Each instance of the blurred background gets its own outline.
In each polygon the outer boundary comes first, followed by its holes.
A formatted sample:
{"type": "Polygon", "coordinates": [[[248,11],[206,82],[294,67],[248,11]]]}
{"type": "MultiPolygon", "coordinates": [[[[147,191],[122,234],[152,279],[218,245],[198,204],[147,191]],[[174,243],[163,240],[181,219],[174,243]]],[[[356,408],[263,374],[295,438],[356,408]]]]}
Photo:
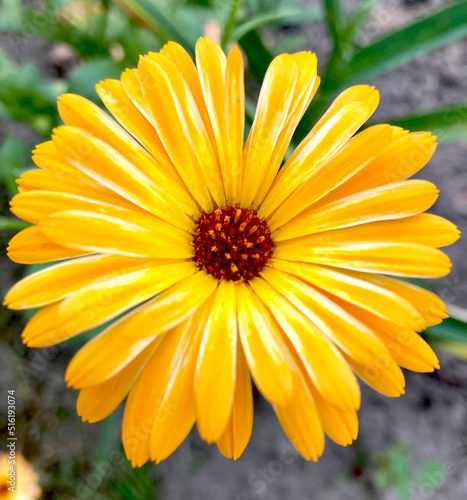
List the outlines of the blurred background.
{"type": "MultiPolygon", "coordinates": [[[[139,54],[160,49],[167,40],[177,40],[192,54],[196,39],[204,33],[227,47],[239,43],[247,63],[247,124],[251,123],[260,84],[272,56],[306,49],[317,52],[322,85],[293,141],[299,142],[341,88],[357,83],[373,84],[381,91],[381,104],[371,122],[389,122],[413,130],[431,130],[441,142],[433,159],[420,175],[438,185],[441,193],[433,212],[452,220],[464,232],[467,228],[467,1],[424,0],[0,0],[0,278],[1,296],[18,279],[39,268],[16,265],[6,258],[6,242],[26,224],[14,218],[8,209],[8,201],[17,191],[15,181],[22,171],[33,167],[29,154],[34,145],[49,138],[52,128],[59,124],[55,99],[64,92],[75,92],[97,102],[94,86],[101,78],[118,78],[123,68],[136,66],[139,54]]],[[[353,446],[344,449],[328,441],[325,452],[318,464],[304,462],[289,444],[268,404],[260,398],[255,399],[255,421],[251,443],[238,462],[228,461],[213,447],[201,441],[196,430],[174,455],[157,467],[153,463],[134,471],[127,462],[120,444],[121,408],[101,424],[83,424],[75,412],[76,392],[66,388],[63,378],[67,362],[91,333],[47,349],[27,350],[19,338],[27,316],[0,308],[0,424],[3,447],[6,435],[6,389],[16,389],[18,449],[37,471],[44,499],[177,499],[276,500],[367,499],[398,500],[422,499],[453,500],[467,499],[467,363],[467,280],[466,239],[462,239],[447,251],[453,262],[453,272],[443,280],[420,283],[436,292],[449,304],[451,319],[423,333],[439,354],[442,368],[433,374],[407,373],[406,395],[393,401],[363,387],[359,438],[353,446]]]]}

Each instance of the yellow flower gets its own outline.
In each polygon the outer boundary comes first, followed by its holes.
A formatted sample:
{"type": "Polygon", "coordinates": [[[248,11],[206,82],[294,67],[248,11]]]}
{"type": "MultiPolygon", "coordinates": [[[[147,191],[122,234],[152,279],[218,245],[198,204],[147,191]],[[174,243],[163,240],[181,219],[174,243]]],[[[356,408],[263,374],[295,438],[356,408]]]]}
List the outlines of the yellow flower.
{"type": "Polygon", "coordinates": [[[39,485],[39,477],[32,467],[21,454],[0,453],[0,500],[36,500],[41,497],[41,489],[39,485]]]}
{"type": "Polygon", "coordinates": [[[8,251],[14,262],[41,263],[66,259],[21,281],[9,292],[5,303],[13,309],[42,308],[27,325],[22,338],[31,348],[53,345],[121,316],[80,350],[69,365],[65,378],[70,386],[80,390],[77,406],[83,420],[93,422],[106,418],[127,395],[122,434],[125,450],[134,465],[163,460],[181,444],[196,421],[200,435],[228,457],[239,458],[250,438],[253,416],[251,378],[274,409],[283,428],[298,451],[307,459],[317,460],[324,448],[324,434],[343,446],[356,439],[360,393],[356,376],[390,397],[404,393],[404,376],[399,366],[424,373],[439,367],[435,354],[416,332],[447,317],[444,303],[429,291],[388,276],[431,278],[447,275],[451,262],[438,248],[455,242],[459,233],[451,223],[437,216],[422,213],[434,204],[439,193],[433,183],[407,179],[427,164],[435,149],[435,138],[428,133],[411,133],[389,125],[377,125],[356,133],[374,112],[379,99],[376,89],[361,84],[344,91],[282,166],[295,129],[319,86],[316,55],[308,52],[279,55],[270,65],[262,88],[253,125],[244,146],[244,97],[242,56],[236,47],[226,57],[219,46],[205,37],[196,45],[196,65],[176,42],[141,58],[137,69],[125,70],[120,80],[106,80],[97,85],[97,93],[116,121],[83,97],[66,94],[59,99],[59,111],[66,125],[55,129],[52,140],[38,146],[33,157],[39,169],[24,173],[19,180],[20,192],[12,201],[12,212],[35,225],[14,236],[8,251]]]}

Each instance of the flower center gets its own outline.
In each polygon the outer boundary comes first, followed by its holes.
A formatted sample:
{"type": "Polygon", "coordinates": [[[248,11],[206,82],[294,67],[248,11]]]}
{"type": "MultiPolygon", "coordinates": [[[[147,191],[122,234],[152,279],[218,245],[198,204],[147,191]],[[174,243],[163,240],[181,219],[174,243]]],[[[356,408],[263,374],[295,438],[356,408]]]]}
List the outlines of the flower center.
{"type": "Polygon", "coordinates": [[[227,206],[223,208],[218,208],[210,213],[203,213],[198,222],[194,234],[194,260],[198,266],[219,280],[248,281],[259,274],[272,254],[274,246],[267,223],[259,218],[254,210],[236,207],[227,206]]]}

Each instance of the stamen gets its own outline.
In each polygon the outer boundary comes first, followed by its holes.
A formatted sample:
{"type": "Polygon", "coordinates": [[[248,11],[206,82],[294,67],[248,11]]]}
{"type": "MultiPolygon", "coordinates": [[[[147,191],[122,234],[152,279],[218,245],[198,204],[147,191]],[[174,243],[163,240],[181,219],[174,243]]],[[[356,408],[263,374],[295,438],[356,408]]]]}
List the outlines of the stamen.
{"type": "Polygon", "coordinates": [[[210,213],[203,213],[198,221],[193,240],[195,256],[194,260],[200,269],[204,270],[219,280],[248,281],[258,276],[273,252],[274,246],[267,223],[259,218],[254,210],[236,207],[227,206],[223,208],[218,208],[210,213]]]}

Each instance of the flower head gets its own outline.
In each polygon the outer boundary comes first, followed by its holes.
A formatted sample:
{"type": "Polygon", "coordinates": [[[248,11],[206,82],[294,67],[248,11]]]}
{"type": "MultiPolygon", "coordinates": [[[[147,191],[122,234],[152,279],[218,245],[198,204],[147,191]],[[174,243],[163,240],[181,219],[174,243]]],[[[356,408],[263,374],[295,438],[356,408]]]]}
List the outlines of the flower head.
{"type": "Polygon", "coordinates": [[[39,483],[39,477],[35,470],[21,454],[17,453],[14,456],[9,453],[0,453],[0,500],[36,500],[40,498],[42,493],[39,483]]]}
{"type": "Polygon", "coordinates": [[[200,38],[196,48],[196,66],[179,44],[169,43],[161,51],[141,57],[137,69],[125,70],[120,80],[105,80],[96,89],[112,117],[82,97],[66,94],[59,99],[59,110],[65,125],[55,130],[51,141],[37,146],[33,158],[39,169],[24,173],[19,180],[20,192],[11,203],[13,213],[35,224],[12,238],[8,255],[21,264],[61,261],[19,282],[6,296],[6,304],[13,309],[42,308],[27,325],[22,336],[29,347],[48,347],[105,323],[105,329],[78,352],[67,369],[66,381],[79,391],[78,413],[91,423],[105,418],[127,397],[123,425],[123,444],[133,464],[163,460],[179,446],[196,422],[201,436],[228,457],[239,458],[249,440],[253,418],[251,378],[270,403],[293,444],[305,458],[316,460],[324,449],[324,433],[341,445],[351,444],[357,434],[360,393],[356,375],[380,392],[392,397],[404,393],[404,377],[400,367],[423,372],[438,367],[437,357],[417,332],[446,318],[446,306],[434,294],[396,277],[434,278],[449,273],[450,259],[437,248],[453,243],[460,233],[444,218],[422,213],[434,204],[439,191],[429,181],[407,180],[427,163],[437,147],[430,133],[413,133],[388,125],[376,125],[358,132],[378,106],[378,91],[362,84],[344,91],[290,156],[284,160],[295,129],[318,88],[317,59],[311,52],[276,56],[266,73],[253,124],[244,145],[243,61],[237,47],[226,57],[215,42],[200,38]]]}

